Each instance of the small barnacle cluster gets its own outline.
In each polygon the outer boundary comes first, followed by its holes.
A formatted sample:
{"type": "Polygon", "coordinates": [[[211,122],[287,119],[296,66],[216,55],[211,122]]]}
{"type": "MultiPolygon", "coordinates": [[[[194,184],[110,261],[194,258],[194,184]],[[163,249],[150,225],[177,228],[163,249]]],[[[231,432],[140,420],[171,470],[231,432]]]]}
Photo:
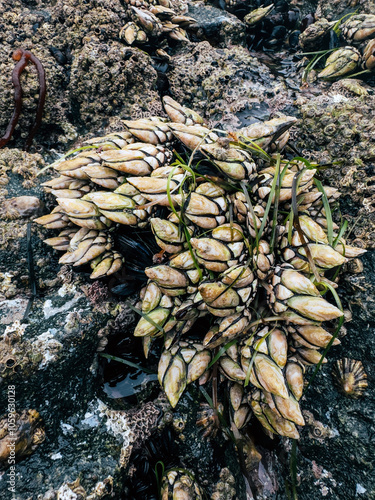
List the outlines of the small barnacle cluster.
{"type": "Polygon", "coordinates": [[[174,499],[193,498],[197,500],[201,500],[204,498],[202,490],[196,481],[194,477],[189,471],[176,469],[166,472],[162,479],[161,492],[161,498],[164,499],[172,498],[174,499]]]}
{"type": "MultiPolygon", "coordinates": [[[[115,273],[124,265],[124,259],[114,247],[113,236],[121,225],[136,228],[150,228],[160,249],[156,264],[145,269],[148,281],[141,291],[138,307],[142,315],[133,333],[141,338],[146,359],[153,342],[161,341],[164,345],[158,368],[159,381],[171,405],[175,407],[188,385],[198,380],[200,385],[212,383],[215,404],[218,409],[217,395],[221,389],[229,394],[231,422],[240,430],[254,415],[268,432],[294,438],[298,437],[297,425],[305,425],[299,404],[303,392],[305,368],[322,362],[321,349],[339,341],[334,337],[335,321],[343,316],[331,270],[362,254],[364,250],[347,245],[340,229],[333,221],[330,208],[340,195],[336,188],[324,187],[317,178],[317,165],[300,158],[280,154],[288,142],[290,127],[296,123],[296,118],[283,116],[231,132],[210,130],[196,113],[165,97],[164,106],[170,121],[158,117],[124,122],[127,131],[93,139],[53,166],[60,176],[43,184],[56,197],[58,205],[50,214],[36,220],[45,227],[63,230],[59,236],[45,240],[50,245],[65,252],[59,262],[76,266],[90,263],[95,278],[115,273]],[[326,300],[328,291],[340,307],[326,300]]],[[[202,422],[210,433],[216,416],[202,415],[202,422]]]]}
{"type": "MultiPolygon", "coordinates": [[[[119,36],[123,40],[129,45],[141,45],[156,39],[164,38],[167,40],[184,41],[188,40],[186,29],[196,24],[194,19],[186,15],[187,11],[187,3],[183,0],[125,0],[129,8],[130,21],[121,29],[119,36]]],[[[156,52],[159,56],[168,58],[167,54],[160,45],[156,52]]]]}
{"type": "Polygon", "coordinates": [[[30,455],[45,439],[45,433],[43,423],[39,413],[32,408],[27,410],[23,410],[19,413],[12,412],[8,415],[3,416],[0,420],[0,468],[5,468],[7,464],[14,463],[30,455]]]}
{"type": "Polygon", "coordinates": [[[337,21],[328,21],[325,19],[321,19],[307,27],[305,31],[299,36],[299,43],[303,50],[308,52],[313,51],[317,51],[330,48],[332,51],[326,61],[324,69],[319,73],[318,77],[323,79],[332,80],[363,70],[368,72],[375,70],[375,14],[355,14],[337,21]],[[337,41],[333,49],[328,45],[331,37],[335,37],[337,41]]]}
{"type": "Polygon", "coordinates": [[[75,480],[71,482],[65,481],[59,488],[56,493],[58,500],[64,500],[62,499],[72,498],[76,499],[81,498],[89,500],[98,500],[101,498],[112,494],[113,488],[113,480],[112,476],[109,476],[102,481],[99,481],[90,492],[87,492],[85,488],[81,484],[81,480],[79,477],[75,480]]]}

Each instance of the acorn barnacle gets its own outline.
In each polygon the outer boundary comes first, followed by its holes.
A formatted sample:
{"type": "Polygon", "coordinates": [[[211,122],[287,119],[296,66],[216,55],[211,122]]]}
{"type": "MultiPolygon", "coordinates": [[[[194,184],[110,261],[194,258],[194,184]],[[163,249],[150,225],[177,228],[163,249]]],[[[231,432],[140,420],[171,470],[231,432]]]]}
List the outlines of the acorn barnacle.
{"type": "Polygon", "coordinates": [[[347,396],[355,399],[361,397],[368,385],[367,379],[367,375],[364,369],[362,362],[360,361],[347,358],[342,359],[337,361],[334,367],[333,372],[334,381],[336,386],[340,392],[347,396]]]}
{"type": "MultiPolygon", "coordinates": [[[[202,427],[203,435],[204,438],[215,438],[217,434],[218,428],[218,419],[215,414],[215,411],[206,403],[200,403],[200,409],[197,414],[197,420],[196,422],[197,426],[202,427]]],[[[224,410],[223,404],[219,403],[218,406],[218,413],[222,413],[224,410]]]]}

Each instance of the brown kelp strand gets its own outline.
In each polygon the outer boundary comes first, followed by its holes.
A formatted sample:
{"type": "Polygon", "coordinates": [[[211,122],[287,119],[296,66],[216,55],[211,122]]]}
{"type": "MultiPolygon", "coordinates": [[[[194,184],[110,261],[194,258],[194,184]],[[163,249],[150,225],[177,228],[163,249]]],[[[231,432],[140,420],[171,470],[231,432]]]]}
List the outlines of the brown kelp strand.
{"type": "Polygon", "coordinates": [[[20,49],[13,54],[13,60],[18,61],[13,70],[12,75],[12,83],[14,87],[14,96],[15,106],[14,111],[4,135],[0,140],[0,148],[5,146],[11,138],[15,128],[18,122],[19,118],[22,108],[22,88],[20,82],[20,76],[22,72],[28,63],[28,59],[26,54],[20,49]]]}
{"type": "Polygon", "coordinates": [[[0,140],[0,148],[5,146],[11,138],[20,116],[22,110],[23,94],[20,78],[29,61],[34,64],[37,70],[39,82],[39,98],[36,113],[36,118],[27,138],[25,146],[25,150],[28,151],[37,130],[40,126],[42,119],[46,95],[46,83],[45,72],[42,64],[38,58],[29,51],[26,51],[22,49],[18,49],[13,53],[12,57],[17,63],[14,68],[12,74],[12,83],[14,87],[14,96],[15,106],[14,111],[4,135],[0,140]]]}

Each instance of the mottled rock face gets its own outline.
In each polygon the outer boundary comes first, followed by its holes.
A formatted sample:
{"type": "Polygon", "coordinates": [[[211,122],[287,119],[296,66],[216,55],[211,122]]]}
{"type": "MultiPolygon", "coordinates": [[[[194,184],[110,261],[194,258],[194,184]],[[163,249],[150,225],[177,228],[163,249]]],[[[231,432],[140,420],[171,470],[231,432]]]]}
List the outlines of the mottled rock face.
{"type": "Polygon", "coordinates": [[[274,79],[267,67],[252,57],[246,49],[236,45],[230,49],[212,48],[208,42],[202,42],[191,48],[182,48],[173,58],[173,68],[168,74],[171,95],[178,101],[199,110],[201,114],[208,118],[213,126],[218,125],[226,129],[233,129],[253,123],[254,118],[265,120],[269,117],[269,110],[267,100],[276,95],[278,86],[283,84],[274,79]]]}

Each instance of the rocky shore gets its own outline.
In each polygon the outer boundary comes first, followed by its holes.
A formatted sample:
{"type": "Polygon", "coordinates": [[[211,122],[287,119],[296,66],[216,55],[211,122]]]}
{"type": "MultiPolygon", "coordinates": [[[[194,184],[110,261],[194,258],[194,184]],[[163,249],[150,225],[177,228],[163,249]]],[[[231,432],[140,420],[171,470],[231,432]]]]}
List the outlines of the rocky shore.
{"type": "MultiPolygon", "coordinates": [[[[312,70],[306,83],[302,83],[302,57],[296,58],[297,49],[285,44],[275,51],[249,50],[249,31],[241,11],[199,1],[172,5],[176,11],[194,19],[185,39],[157,37],[143,45],[129,45],[120,33],[134,17],[127,2],[102,0],[23,0],[0,0],[1,25],[0,84],[0,131],[6,130],[14,107],[12,72],[15,63],[11,54],[18,48],[31,51],[42,63],[46,73],[47,95],[42,124],[28,153],[22,150],[35,118],[40,86],[35,66],[28,65],[21,77],[24,98],[21,116],[11,140],[0,151],[0,414],[0,497],[5,499],[30,500],[122,498],[157,498],[143,495],[142,485],[131,478],[142,477],[143,463],[152,464],[178,454],[184,468],[191,471],[212,500],[246,499],[246,485],[239,469],[235,447],[219,432],[216,439],[204,439],[195,422],[203,395],[195,388],[183,396],[174,411],[160,393],[155,374],[143,375],[100,355],[118,355],[135,348],[134,361],[142,365],[143,359],[130,340],[137,316],[122,297],[112,293],[110,279],[91,281],[87,271],[79,272],[58,263],[59,255],[42,242],[52,234],[32,221],[53,209],[54,199],[40,185],[51,177],[46,166],[86,139],[125,130],[122,120],[163,116],[162,97],[168,95],[204,116],[210,127],[229,131],[284,114],[298,118],[291,131],[291,143],[304,157],[330,166],[320,172],[324,183],[341,190],[341,213],[350,225],[349,243],[369,250],[360,262],[345,265],[338,291],[351,317],[340,333],[341,345],[334,347],[303,399],[305,426],[294,449],[290,438],[264,438],[260,425],[255,434],[255,445],[262,458],[251,474],[253,499],[293,499],[308,500],[356,498],[367,500],[375,499],[374,465],[375,405],[373,362],[375,358],[374,309],[375,220],[374,216],[375,106],[375,77],[370,74],[322,82],[312,70]],[[347,398],[336,389],[332,372],[335,361],[346,357],[363,362],[369,385],[360,399],[347,398]],[[130,396],[118,382],[129,381],[130,396]],[[14,418],[13,436],[8,414],[14,418]],[[148,463],[140,452],[148,449],[148,463]],[[15,453],[15,464],[8,461],[15,453]]],[[[333,5],[312,1],[287,3],[289,10],[297,9],[301,19],[311,13],[334,21],[356,9],[360,13],[374,13],[374,4],[367,0],[353,6],[344,0],[333,5]]],[[[155,476],[153,470],[145,470],[143,476],[155,476]]]]}

